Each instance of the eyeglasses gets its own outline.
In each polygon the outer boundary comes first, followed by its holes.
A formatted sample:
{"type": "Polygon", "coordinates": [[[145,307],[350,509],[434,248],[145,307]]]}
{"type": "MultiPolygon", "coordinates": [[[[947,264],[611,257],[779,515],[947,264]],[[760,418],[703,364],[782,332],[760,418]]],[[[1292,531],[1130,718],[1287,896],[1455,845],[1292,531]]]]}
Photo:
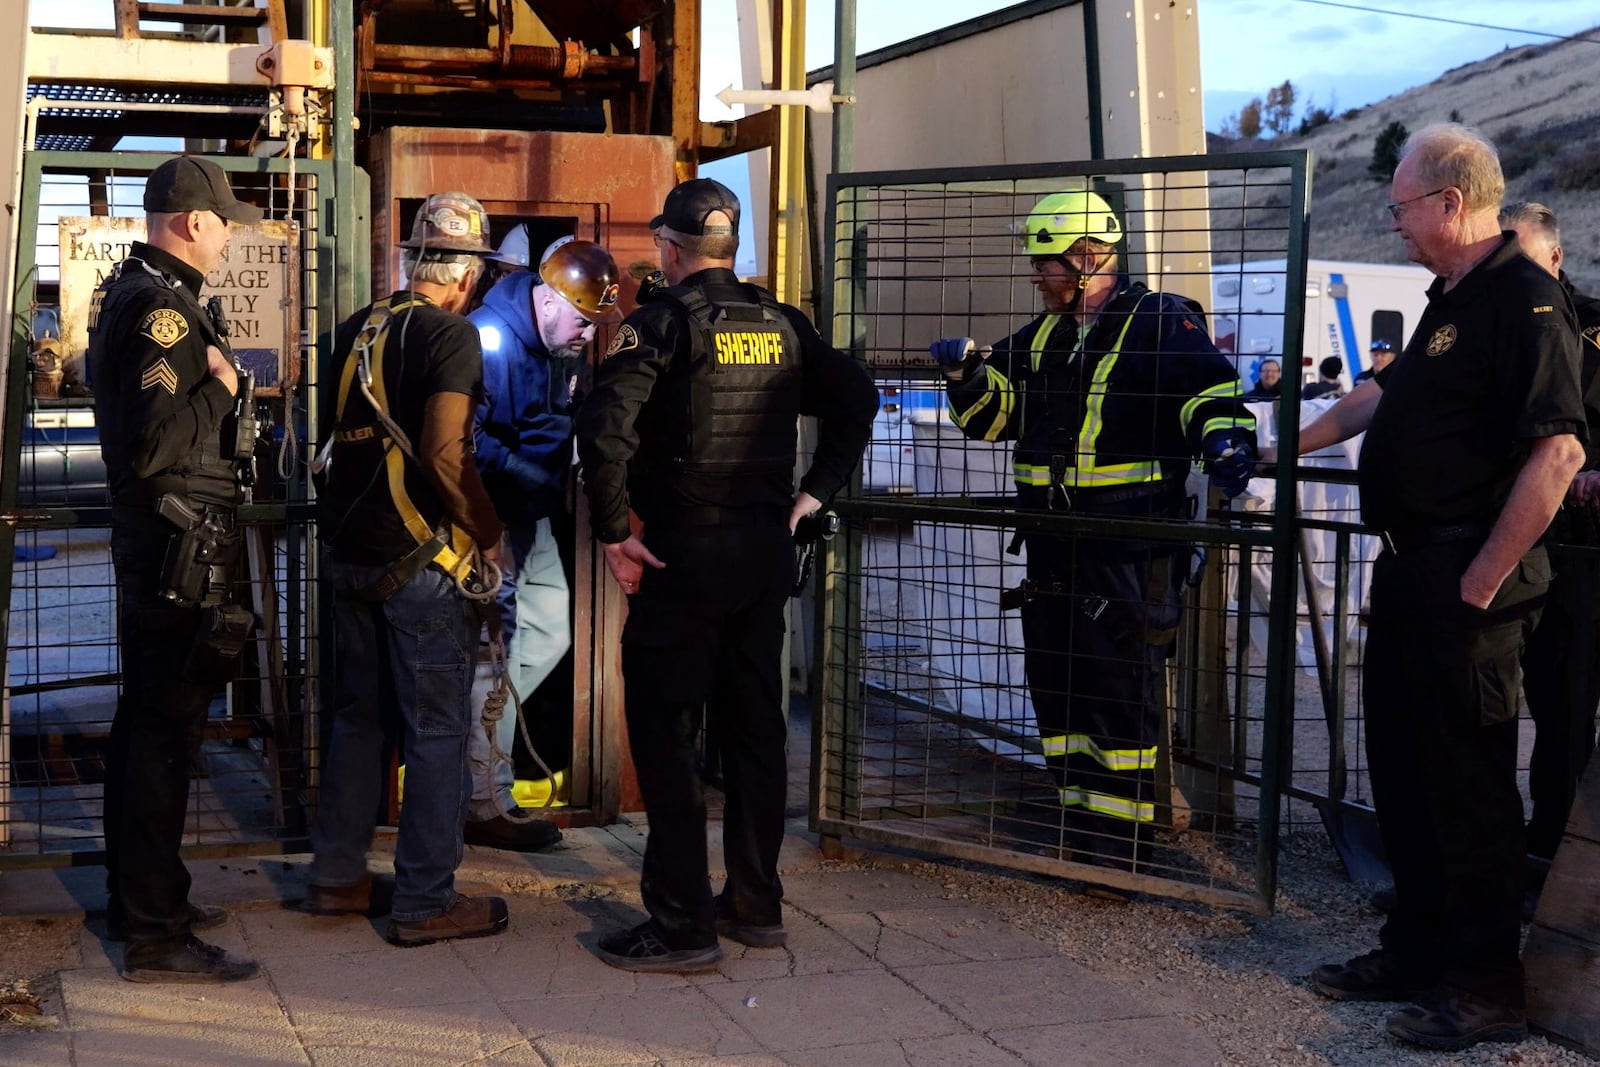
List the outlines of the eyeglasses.
{"type": "Polygon", "coordinates": [[[663,244],[667,244],[681,249],[683,246],[674,241],[666,238],[658,233],[653,233],[652,238],[655,245],[659,247],[663,244]]]}
{"type": "Polygon", "coordinates": [[[1403,209],[1408,205],[1422,199],[1437,195],[1447,190],[1450,187],[1444,187],[1402,201],[1385,204],[1388,212],[1395,221],[1401,220],[1405,213],[1403,209]]]}

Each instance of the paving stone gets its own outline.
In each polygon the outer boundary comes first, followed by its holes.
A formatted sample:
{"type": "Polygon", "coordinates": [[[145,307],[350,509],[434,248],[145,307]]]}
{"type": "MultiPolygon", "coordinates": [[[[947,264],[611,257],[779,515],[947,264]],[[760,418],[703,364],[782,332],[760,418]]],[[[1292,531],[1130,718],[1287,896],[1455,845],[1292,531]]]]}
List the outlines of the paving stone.
{"type": "Polygon", "coordinates": [[[1171,1013],[1171,1004],[1145,993],[1137,995],[1099,978],[1081,966],[1058,955],[1025,959],[896,968],[896,973],[973,1028],[986,1031],[1056,1022],[1081,1022],[1154,1016],[1171,1013]]]}
{"type": "Polygon", "coordinates": [[[1117,1049],[1117,1059],[1123,1064],[1160,1064],[1164,1067],[1213,1067],[1226,1061],[1221,1050],[1201,1029],[1173,1016],[1051,1025],[991,1031],[989,1035],[999,1045],[1014,1051],[1032,1067],[1105,1067],[1107,1049],[1117,1049]]]}
{"type": "Polygon", "coordinates": [[[74,1033],[167,1025],[238,1026],[265,1031],[278,1027],[289,1033],[289,1023],[270,984],[262,977],[243,981],[212,984],[134,983],[122,979],[116,972],[98,969],[63,972],[60,977],[66,1021],[74,1033]]]}
{"type": "Polygon", "coordinates": [[[700,986],[704,993],[716,1001],[766,1048],[780,1052],[948,1034],[963,1031],[961,1024],[888,972],[815,975],[700,986]]]}
{"type": "Polygon", "coordinates": [[[584,1067],[601,1064],[640,1063],[756,1053],[764,1051],[750,1035],[739,1027],[718,1004],[693,987],[642,990],[626,995],[554,998],[506,1003],[503,1009],[528,1039],[557,1067],[584,1067]]]}
{"type": "Polygon", "coordinates": [[[898,869],[870,869],[813,871],[783,877],[785,898],[811,914],[825,917],[835,912],[859,912],[881,907],[890,902],[902,907],[960,906],[969,903],[935,883],[898,869]]]}
{"type": "Polygon", "coordinates": [[[17,1067],[69,1067],[73,1064],[69,1033],[59,1029],[50,1031],[27,1031],[0,1034],[0,1063],[17,1067]]]}
{"type": "Polygon", "coordinates": [[[324,1015],[297,1030],[318,1067],[447,1067],[480,1060],[500,1065],[543,1065],[543,1060],[498,1005],[488,998],[477,1003],[430,1007],[389,1008],[324,1015]]]}
{"type": "Polygon", "coordinates": [[[296,1026],[319,1025],[327,1017],[361,1009],[422,1008],[474,1003],[489,996],[488,988],[471,968],[452,952],[449,941],[413,948],[386,947],[375,951],[354,951],[331,956],[299,957],[277,961],[270,967],[273,983],[281,992],[289,1016],[296,1026]]]}
{"type": "Polygon", "coordinates": [[[944,1067],[948,1065],[963,1067],[1017,1067],[1022,1062],[1017,1055],[999,1047],[979,1034],[964,1034],[926,1039],[911,1039],[896,1043],[883,1042],[786,1053],[791,1067],[944,1067]]]}
{"type": "Polygon", "coordinates": [[[973,906],[959,905],[886,910],[862,914],[833,914],[826,917],[827,924],[879,962],[891,967],[973,960],[1012,959],[1056,955],[1052,947],[1003,921],[991,912],[973,906]]]}
{"type": "Polygon", "coordinates": [[[73,1035],[74,1067],[176,1067],[180,1065],[225,1065],[229,1067],[288,1067],[312,1064],[290,1028],[269,1031],[248,1025],[220,1025],[213,1023],[135,1027],[81,1032],[73,1035]]]}

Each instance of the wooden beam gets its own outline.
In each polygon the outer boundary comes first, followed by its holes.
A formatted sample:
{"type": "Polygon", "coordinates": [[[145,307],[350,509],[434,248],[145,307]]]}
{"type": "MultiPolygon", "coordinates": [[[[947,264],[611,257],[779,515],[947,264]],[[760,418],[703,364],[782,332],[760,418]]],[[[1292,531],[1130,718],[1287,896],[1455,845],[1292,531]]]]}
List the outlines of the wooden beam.
{"type": "Polygon", "coordinates": [[[778,134],[778,109],[768,109],[730,122],[700,124],[699,160],[703,163],[773,146],[778,134]]]}

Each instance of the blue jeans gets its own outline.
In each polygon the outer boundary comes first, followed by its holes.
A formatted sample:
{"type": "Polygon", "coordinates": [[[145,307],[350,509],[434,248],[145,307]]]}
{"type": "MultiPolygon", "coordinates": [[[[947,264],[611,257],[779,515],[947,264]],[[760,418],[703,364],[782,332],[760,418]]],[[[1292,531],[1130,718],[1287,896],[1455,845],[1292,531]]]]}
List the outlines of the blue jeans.
{"type": "MultiPolygon", "coordinates": [[[[531,527],[508,529],[509,560],[498,595],[507,673],[519,700],[526,702],[560,662],[572,644],[569,616],[569,589],[558,546],[547,517],[531,527]]],[[[495,758],[483,727],[476,719],[494,682],[487,674],[473,686],[473,720],[467,754],[473,781],[469,816],[475,820],[489,820],[518,807],[512,795],[515,773],[512,764],[495,758]]],[[[507,756],[512,753],[517,731],[516,709],[509,701],[496,730],[496,743],[507,756]]]]}
{"type": "Polygon", "coordinates": [[[323,771],[319,811],[312,838],[315,856],[310,882],[332,888],[353,886],[366,876],[366,854],[372,840],[384,778],[382,714],[390,708],[401,717],[406,775],[395,856],[396,879],[392,918],[405,922],[443,914],[455,903],[454,873],[463,856],[463,825],[470,788],[465,759],[470,714],[469,695],[479,616],[448,576],[430,565],[384,602],[357,600],[353,594],[372,585],[383,569],[328,561],[324,568],[333,585],[337,668],[337,701],[328,756],[323,771]]]}

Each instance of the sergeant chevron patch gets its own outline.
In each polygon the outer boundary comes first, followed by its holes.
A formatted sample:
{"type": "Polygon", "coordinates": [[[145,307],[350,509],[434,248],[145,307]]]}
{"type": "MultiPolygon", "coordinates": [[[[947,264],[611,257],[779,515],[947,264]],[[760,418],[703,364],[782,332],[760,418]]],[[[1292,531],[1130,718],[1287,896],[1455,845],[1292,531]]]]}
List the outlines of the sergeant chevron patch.
{"type": "Polygon", "coordinates": [[[175,395],[178,382],[178,376],[166,359],[164,358],[147,368],[141,379],[141,389],[148,389],[156,387],[164,388],[170,395],[175,395]]]}

